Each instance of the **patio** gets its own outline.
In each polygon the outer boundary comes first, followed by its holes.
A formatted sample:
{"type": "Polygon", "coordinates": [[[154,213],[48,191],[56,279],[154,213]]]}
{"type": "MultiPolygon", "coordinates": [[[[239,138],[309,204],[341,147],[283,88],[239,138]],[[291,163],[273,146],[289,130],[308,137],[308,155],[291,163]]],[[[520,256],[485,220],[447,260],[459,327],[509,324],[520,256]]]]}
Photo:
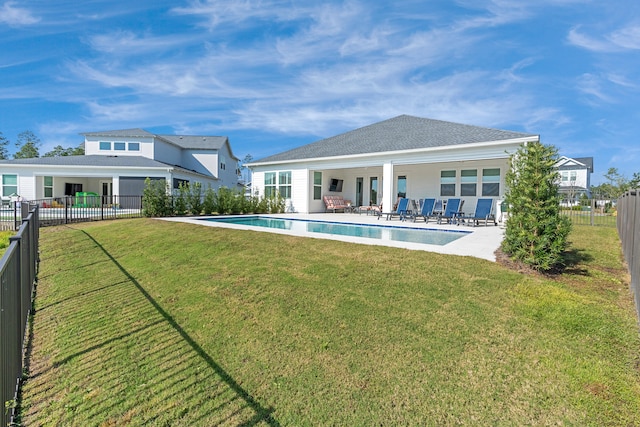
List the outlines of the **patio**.
{"type": "Polygon", "coordinates": [[[204,226],[221,227],[268,232],[306,237],[328,239],[361,244],[378,245],[454,255],[475,257],[495,262],[496,258],[494,253],[501,243],[503,238],[504,232],[503,224],[486,226],[472,227],[465,225],[438,224],[432,221],[426,223],[420,219],[415,223],[411,221],[389,220],[372,215],[353,213],[320,213],[308,214],[288,213],[290,214],[260,215],[273,217],[346,223],[369,225],[404,227],[437,230],[448,230],[467,231],[472,232],[444,246],[386,240],[382,240],[358,237],[316,233],[258,227],[243,225],[202,221],[203,217],[182,217],[160,218],[164,220],[185,222],[204,226]]]}

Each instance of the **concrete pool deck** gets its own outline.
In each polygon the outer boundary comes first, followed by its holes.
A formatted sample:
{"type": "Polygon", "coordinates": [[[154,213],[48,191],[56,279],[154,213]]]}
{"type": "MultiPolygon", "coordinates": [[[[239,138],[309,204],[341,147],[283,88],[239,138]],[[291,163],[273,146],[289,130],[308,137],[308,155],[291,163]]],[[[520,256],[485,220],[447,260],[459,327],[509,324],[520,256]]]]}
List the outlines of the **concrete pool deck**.
{"type": "Polygon", "coordinates": [[[345,213],[326,213],[306,214],[291,213],[287,214],[265,214],[260,216],[306,220],[327,221],[341,223],[349,223],[367,225],[378,225],[437,230],[465,231],[470,233],[444,246],[356,237],[277,229],[209,221],[202,220],[211,217],[184,217],[162,218],[164,220],[189,223],[203,226],[218,227],[265,232],[342,241],[361,244],[377,245],[463,256],[471,256],[496,262],[494,251],[501,245],[504,234],[504,229],[501,225],[495,226],[491,225],[474,227],[463,225],[438,224],[432,221],[425,223],[421,219],[416,222],[408,221],[403,222],[397,219],[387,220],[383,216],[379,219],[372,215],[345,213]]]}

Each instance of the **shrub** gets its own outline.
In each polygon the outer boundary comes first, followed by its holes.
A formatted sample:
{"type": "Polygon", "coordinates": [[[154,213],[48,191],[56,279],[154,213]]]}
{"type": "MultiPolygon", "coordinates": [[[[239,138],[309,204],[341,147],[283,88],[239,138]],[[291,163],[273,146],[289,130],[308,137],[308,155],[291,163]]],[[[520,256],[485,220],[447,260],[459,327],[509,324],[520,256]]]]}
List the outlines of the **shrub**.
{"type": "Polygon", "coordinates": [[[145,182],[145,187],[143,191],[143,215],[149,217],[158,217],[169,216],[173,214],[173,209],[171,197],[169,196],[168,187],[165,180],[152,180],[146,177],[145,182]]]}
{"type": "Polygon", "coordinates": [[[567,239],[571,226],[569,218],[560,214],[560,198],[558,194],[558,174],[555,168],[557,157],[557,150],[552,146],[547,146],[539,142],[528,142],[509,158],[510,168],[506,175],[507,192],[505,198],[509,206],[509,218],[506,225],[505,237],[502,246],[503,251],[515,259],[521,261],[538,270],[547,271],[562,265],[562,257],[567,245],[567,239]]]}
{"type": "Polygon", "coordinates": [[[196,182],[189,185],[189,190],[186,194],[187,207],[191,215],[200,215],[203,210],[203,204],[202,187],[201,183],[196,182]]]}

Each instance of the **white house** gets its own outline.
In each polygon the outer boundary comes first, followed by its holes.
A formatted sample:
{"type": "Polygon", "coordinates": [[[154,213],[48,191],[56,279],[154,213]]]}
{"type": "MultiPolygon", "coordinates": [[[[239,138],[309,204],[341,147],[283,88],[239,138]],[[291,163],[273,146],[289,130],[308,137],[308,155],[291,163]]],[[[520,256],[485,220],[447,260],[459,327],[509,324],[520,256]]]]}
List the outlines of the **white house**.
{"type": "Polygon", "coordinates": [[[508,157],[523,144],[532,141],[539,141],[539,135],[493,129],[405,115],[396,117],[261,159],[248,164],[253,173],[252,182],[254,193],[268,196],[278,191],[287,199],[288,211],[304,213],[324,212],[323,195],[342,195],[356,206],[382,203],[385,210],[394,204],[399,196],[416,199],[430,197],[444,198],[460,197],[465,200],[465,211],[473,210],[476,199],[482,197],[503,198],[505,189],[504,179],[508,168],[508,157]]]}
{"type": "Polygon", "coordinates": [[[587,197],[591,197],[590,189],[591,173],[593,173],[593,157],[571,158],[565,156],[561,156],[555,166],[558,171],[560,176],[559,191],[568,202],[572,203],[576,202],[584,193],[587,197]]]}
{"type": "Polygon", "coordinates": [[[210,186],[215,189],[224,186],[234,189],[238,182],[238,158],[233,154],[227,137],[217,136],[156,135],[142,129],[129,129],[112,131],[84,133],[85,155],[5,160],[0,160],[0,174],[2,178],[2,197],[19,196],[26,200],[72,196],[79,192],[91,192],[102,196],[123,195],[142,195],[145,179],[164,180],[174,189],[182,182],[199,182],[206,188],[210,186]]]}

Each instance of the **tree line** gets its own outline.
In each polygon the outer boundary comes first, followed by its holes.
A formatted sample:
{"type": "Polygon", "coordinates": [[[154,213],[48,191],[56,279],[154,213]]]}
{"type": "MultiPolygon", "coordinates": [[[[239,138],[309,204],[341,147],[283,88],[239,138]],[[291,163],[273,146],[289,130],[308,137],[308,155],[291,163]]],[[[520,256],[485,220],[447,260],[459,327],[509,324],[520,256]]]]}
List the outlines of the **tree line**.
{"type": "MultiPolygon", "coordinates": [[[[35,158],[40,157],[40,149],[42,145],[40,138],[31,131],[27,130],[18,134],[15,144],[16,150],[13,155],[13,159],[35,158]]],[[[82,144],[77,147],[63,147],[59,144],[50,151],[43,154],[42,157],[53,157],[79,155],[84,155],[84,146],[82,144]]],[[[0,160],[6,160],[10,159],[9,151],[10,141],[0,131],[0,160]]]]}
{"type": "Polygon", "coordinates": [[[612,167],[603,175],[607,182],[591,187],[591,192],[593,196],[598,198],[615,199],[619,197],[628,190],[640,188],[640,173],[636,172],[630,179],[623,174],[619,173],[618,168],[612,167]]]}

